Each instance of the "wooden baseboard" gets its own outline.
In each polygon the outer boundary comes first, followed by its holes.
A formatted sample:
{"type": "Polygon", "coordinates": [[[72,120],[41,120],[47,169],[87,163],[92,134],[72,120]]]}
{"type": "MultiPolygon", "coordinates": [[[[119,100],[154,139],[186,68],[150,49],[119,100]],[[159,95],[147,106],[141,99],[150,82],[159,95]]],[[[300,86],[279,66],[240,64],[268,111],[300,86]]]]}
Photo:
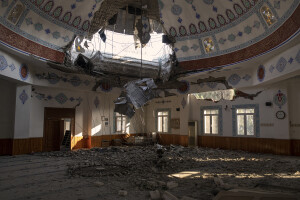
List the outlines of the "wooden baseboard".
{"type": "Polygon", "coordinates": [[[296,140],[294,139],[292,140],[291,141],[291,155],[296,156],[300,156],[300,140],[296,140]]]}
{"type": "Polygon", "coordinates": [[[13,143],[13,139],[0,139],[0,155],[12,155],[12,149],[13,143]]]}
{"type": "Polygon", "coordinates": [[[165,145],[170,145],[172,144],[177,145],[188,146],[188,137],[187,135],[183,135],[167,134],[158,134],[158,140],[160,144],[165,145]]]}
{"type": "MultiPolygon", "coordinates": [[[[113,142],[111,141],[115,139],[120,139],[125,135],[123,134],[116,134],[112,135],[108,135],[94,136],[91,137],[91,147],[102,147],[102,141],[105,140],[109,142],[109,143],[113,142]]],[[[139,134],[130,134],[130,136],[136,136],[139,134]]]]}
{"type": "Polygon", "coordinates": [[[248,138],[234,137],[212,136],[198,136],[198,145],[202,147],[218,148],[222,149],[235,150],[241,150],[250,152],[261,153],[267,153],[281,155],[298,155],[299,157],[300,151],[300,140],[286,140],[282,139],[260,138],[248,138]]]}
{"type": "Polygon", "coordinates": [[[43,140],[43,138],[27,138],[25,139],[13,139],[12,154],[13,155],[26,154],[36,152],[42,152],[43,140]]]}
{"type": "MultiPolygon", "coordinates": [[[[232,150],[240,150],[258,153],[268,153],[282,155],[287,155],[300,156],[300,140],[284,140],[280,139],[258,138],[247,138],[233,137],[211,136],[198,136],[198,145],[202,147],[217,148],[232,150]]],[[[14,155],[25,154],[35,152],[42,152],[43,138],[29,138],[25,139],[0,139],[0,155],[14,155]]],[[[122,135],[120,134],[114,135],[106,135],[87,137],[88,138],[80,137],[72,137],[72,149],[89,148],[89,142],[91,147],[101,147],[102,143],[102,140],[106,140],[110,142],[114,139],[121,139],[122,135]]],[[[186,146],[188,145],[188,136],[186,135],[163,134],[159,134],[159,142],[164,145],[170,145],[170,144],[186,146]]],[[[136,136],[136,134],[132,134],[130,135],[136,136]]]]}

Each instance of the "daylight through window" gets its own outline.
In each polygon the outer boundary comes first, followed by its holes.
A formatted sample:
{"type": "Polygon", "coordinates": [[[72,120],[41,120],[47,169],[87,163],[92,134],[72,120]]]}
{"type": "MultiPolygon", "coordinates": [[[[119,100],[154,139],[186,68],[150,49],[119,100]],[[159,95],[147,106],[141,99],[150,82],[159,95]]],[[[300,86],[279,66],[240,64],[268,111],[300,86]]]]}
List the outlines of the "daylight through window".
{"type": "Polygon", "coordinates": [[[218,134],[218,119],[219,111],[216,109],[212,110],[204,110],[204,133],[207,134],[218,134]]]}

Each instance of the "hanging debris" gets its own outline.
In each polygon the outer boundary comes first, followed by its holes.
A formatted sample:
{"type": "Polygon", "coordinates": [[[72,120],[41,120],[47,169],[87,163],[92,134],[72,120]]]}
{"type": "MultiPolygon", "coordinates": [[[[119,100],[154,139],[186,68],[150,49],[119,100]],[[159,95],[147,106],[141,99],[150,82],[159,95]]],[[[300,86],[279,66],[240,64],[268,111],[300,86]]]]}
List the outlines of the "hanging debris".
{"type": "Polygon", "coordinates": [[[150,100],[153,99],[155,95],[153,91],[151,90],[157,87],[154,82],[153,79],[149,78],[145,78],[147,79],[137,80],[139,81],[134,81],[127,83],[124,87],[126,91],[127,96],[130,100],[133,105],[136,109],[140,108],[150,100]]]}
{"type": "Polygon", "coordinates": [[[136,19],[134,35],[135,45],[136,49],[137,48],[141,46],[143,47],[149,42],[151,38],[150,33],[151,29],[150,28],[149,18],[142,16],[143,17],[139,18],[136,19]]]}

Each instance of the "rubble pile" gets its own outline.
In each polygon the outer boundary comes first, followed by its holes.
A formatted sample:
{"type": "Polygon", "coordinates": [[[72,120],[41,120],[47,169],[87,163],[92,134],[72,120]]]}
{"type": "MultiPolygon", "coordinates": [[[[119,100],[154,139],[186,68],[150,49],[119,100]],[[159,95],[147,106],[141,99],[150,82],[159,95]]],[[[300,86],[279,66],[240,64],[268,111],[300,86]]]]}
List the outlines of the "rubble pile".
{"type": "Polygon", "coordinates": [[[123,191],[119,193],[119,196],[125,196],[134,190],[147,192],[149,199],[174,199],[174,197],[188,199],[212,199],[220,190],[228,190],[236,188],[256,188],[264,185],[283,186],[293,188],[300,191],[300,188],[294,188],[300,185],[300,159],[293,157],[249,153],[241,151],[232,151],[216,149],[202,148],[193,148],[178,146],[167,146],[155,145],[153,146],[127,146],[100,148],[95,148],[88,150],[80,150],[65,152],[59,152],[39,153],[42,155],[50,157],[68,157],[72,162],[68,164],[68,173],[70,177],[81,177],[98,179],[95,184],[99,186],[108,184],[113,181],[118,181],[122,183],[128,192],[123,191]]]}

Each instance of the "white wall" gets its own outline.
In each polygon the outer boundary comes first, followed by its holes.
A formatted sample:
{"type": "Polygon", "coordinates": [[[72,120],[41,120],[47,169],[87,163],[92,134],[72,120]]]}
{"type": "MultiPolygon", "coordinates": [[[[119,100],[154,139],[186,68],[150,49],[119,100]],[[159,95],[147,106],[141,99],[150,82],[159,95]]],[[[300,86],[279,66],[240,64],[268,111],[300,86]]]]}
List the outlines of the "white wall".
{"type": "Polygon", "coordinates": [[[31,85],[27,85],[23,86],[18,86],[16,90],[15,111],[15,115],[14,134],[14,138],[19,139],[26,138],[30,137],[30,133],[31,125],[30,127],[31,117],[31,103],[32,105],[31,98],[31,89],[32,91],[31,85]],[[24,92],[24,96],[26,96],[24,101],[21,100],[20,95],[23,94],[24,92]]]}
{"type": "Polygon", "coordinates": [[[0,138],[13,138],[14,128],[15,105],[16,93],[16,85],[8,80],[0,79],[0,91],[1,95],[0,102],[0,138]]]}
{"type": "Polygon", "coordinates": [[[198,133],[200,136],[200,106],[213,106],[222,105],[223,121],[223,136],[233,136],[232,129],[232,112],[231,108],[233,105],[254,104],[259,104],[260,133],[259,138],[266,138],[289,139],[289,117],[288,102],[280,108],[274,104],[270,107],[266,106],[264,102],[273,102],[274,95],[280,90],[285,94],[287,94],[287,87],[285,82],[276,84],[276,86],[270,86],[262,88],[250,89],[245,89],[241,91],[251,94],[254,94],[259,91],[264,90],[261,94],[253,100],[245,99],[241,97],[233,101],[229,101],[221,100],[220,102],[216,103],[210,101],[198,100],[190,94],[186,99],[187,103],[185,110],[181,107],[181,102],[184,95],[180,95],[177,97],[172,97],[161,99],[153,100],[149,106],[147,106],[147,131],[151,132],[155,130],[155,117],[154,113],[156,109],[171,108],[171,118],[180,118],[181,124],[181,129],[171,129],[171,134],[176,134],[187,135],[188,132],[187,127],[187,121],[198,121],[198,133]],[[286,118],[281,120],[276,118],[276,111],[283,110],[286,114],[286,118]],[[171,101],[170,103],[155,103],[162,100],[171,101]],[[180,106],[180,112],[175,110],[180,106]],[[229,106],[227,110],[225,110],[225,105],[229,106]]]}
{"type": "MultiPolygon", "coordinates": [[[[30,137],[43,137],[44,117],[44,107],[67,108],[73,108],[79,103],[76,100],[72,102],[69,99],[66,103],[62,104],[59,103],[54,99],[57,94],[63,93],[68,99],[72,97],[77,98],[82,98],[81,105],[76,107],[75,124],[75,136],[82,136],[91,134],[93,136],[116,134],[113,131],[113,115],[114,105],[113,101],[119,96],[120,90],[114,90],[108,93],[103,93],[88,91],[84,92],[73,90],[66,90],[53,88],[43,87],[39,87],[35,86],[35,92],[32,93],[32,109],[31,116],[30,137]],[[36,93],[43,94],[47,97],[49,95],[53,96],[51,100],[39,100],[36,93]],[[102,116],[109,119],[108,126],[105,126],[105,121],[102,121],[102,116]],[[98,97],[99,103],[98,107],[96,107],[95,102],[96,97],[98,97]],[[89,117],[91,117],[91,125],[89,125],[89,117]],[[88,128],[92,129],[90,134],[88,128]]],[[[131,120],[130,129],[130,133],[144,133],[144,112],[141,110],[137,110],[137,112],[131,120]]]]}
{"type": "Polygon", "coordinates": [[[187,126],[189,109],[188,104],[187,95],[179,95],[177,96],[179,97],[175,96],[164,98],[155,99],[150,102],[148,106],[146,106],[147,112],[146,111],[147,132],[156,132],[155,119],[155,112],[159,109],[170,109],[171,111],[171,119],[180,119],[180,129],[170,129],[170,133],[172,134],[181,135],[187,135],[188,133],[188,126],[187,126]],[[181,102],[184,97],[188,105],[185,105],[185,108],[182,107],[181,102]],[[180,111],[177,111],[176,108],[180,108],[180,111]],[[161,102],[166,101],[163,103],[161,102]]]}

